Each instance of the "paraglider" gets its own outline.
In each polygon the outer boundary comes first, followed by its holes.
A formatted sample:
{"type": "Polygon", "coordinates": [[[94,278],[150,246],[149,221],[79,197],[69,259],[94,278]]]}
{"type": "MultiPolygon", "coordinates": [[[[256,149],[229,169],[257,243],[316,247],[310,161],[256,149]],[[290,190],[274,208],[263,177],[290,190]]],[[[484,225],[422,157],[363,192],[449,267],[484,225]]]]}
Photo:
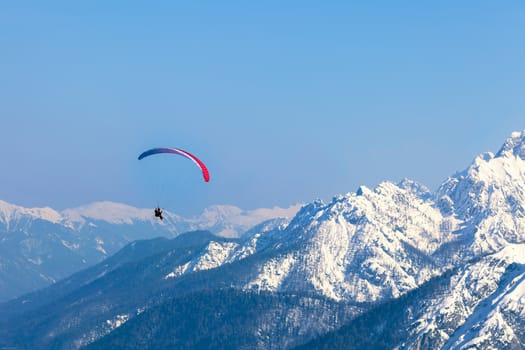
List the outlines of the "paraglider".
{"type": "MultiPolygon", "coordinates": [[[[146,151],[139,155],[138,160],[148,157],[152,155],[161,154],[174,154],[182,156],[194,162],[200,169],[202,173],[203,178],[205,182],[209,182],[210,178],[209,172],[207,168],[203,162],[198,158],[192,154],[188,152],[178,148],[154,148],[146,151]]],[[[162,209],[157,206],[154,210],[154,215],[162,221],[163,219],[162,213],[162,209]]]]}
{"type": "Polygon", "coordinates": [[[155,217],[159,217],[161,221],[163,220],[162,211],[163,210],[159,207],[157,207],[156,209],[155,207],[154,213],[155,217]]]}

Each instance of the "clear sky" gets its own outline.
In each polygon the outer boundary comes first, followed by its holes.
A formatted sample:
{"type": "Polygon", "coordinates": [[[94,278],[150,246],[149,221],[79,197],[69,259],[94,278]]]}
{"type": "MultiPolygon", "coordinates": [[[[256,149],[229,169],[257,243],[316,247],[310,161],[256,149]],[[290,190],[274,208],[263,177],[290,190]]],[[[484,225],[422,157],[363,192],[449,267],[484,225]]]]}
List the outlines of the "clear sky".
{"type": "Polygon", "coordinates": [[[372,188],[385,179],[396,182],[407,176],[434,189],[448,176],[466,167],[479,152],[497,150],[513,130],[525,130],[525,2],[519,1],[150,1],[20,1],[0,3],[0,199],[24,206],[49,206],[60,210],[100,200],[118,201],[141,207],[162,206],[184,215],[196,214],[211,204],[232,204],[247,209],[288,205],[355,191],[361,183],[372,188]],[[211,183],[204,183],[197,168],[190,161],[172,155],[138,161],[137,156],[148,147],[180,147],[196,154],[207,164],[211,174],[211,183]]]}

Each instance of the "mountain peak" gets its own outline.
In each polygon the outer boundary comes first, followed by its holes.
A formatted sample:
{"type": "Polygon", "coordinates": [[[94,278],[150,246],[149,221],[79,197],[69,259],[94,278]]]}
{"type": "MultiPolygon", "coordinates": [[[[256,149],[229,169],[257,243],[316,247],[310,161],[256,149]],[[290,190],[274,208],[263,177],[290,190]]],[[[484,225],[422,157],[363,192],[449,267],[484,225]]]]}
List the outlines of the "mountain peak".
{"type": "Polygon", "coordinates": [[[133,224],[133,219],[137,219],[147,221],[151,219],[151,210],[136,208],[125,204],[107,201],[98,201],[100,202],[95,202],[72,209],[67,209],[62,212],[63,216],[69,221],[76,222],[83,222],[87,218],[104,221],[116,224],[133,224]]]}
{"type": "Polygon", "coordinates": [[[406,178],[402,179],[397,185],[398,187],[403,189],[409,192],[414,194],[418,197],[425,200],[425,199],[429,199],[433,196],[432,195],[431,191],[424,185],[416,181],[406,178]]]}
{"type": "Polygon", "coordinates": [[[510,138],[507,139],[505,143],[496,155],[497,157],[510,156],[520,157],[520,158],[525,160],[525,130],[521,131],[512,132],[510,138]]]}
{"type": "Polygon", "coordinates": [[[38,218],[55,223],[59,222],[62,219],[59,213],[51,208],[47,207],[31,208],[26,208],[16,205],[0,200],[0,221],[7,225],[11,220],[16,220],[23,216],[28,216],[34,219],[38,218]]]}

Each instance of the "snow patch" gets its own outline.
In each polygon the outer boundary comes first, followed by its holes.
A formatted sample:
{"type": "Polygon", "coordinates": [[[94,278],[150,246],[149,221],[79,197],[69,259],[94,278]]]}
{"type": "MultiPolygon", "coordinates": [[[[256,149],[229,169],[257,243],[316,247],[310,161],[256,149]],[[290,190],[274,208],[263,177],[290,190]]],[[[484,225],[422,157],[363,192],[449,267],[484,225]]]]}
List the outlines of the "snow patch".
{"type": "Polygon", "coordinates": [[[71,243],[64,240],[61,240],[62,245],[69,249],[70,250],[75,251],[73,250],[78,250],[80,248],[80,244],[76,243],[71,243]]]}
{"type": "Polygon", "coordinates": [[[259,275],[246,285],[245,289],[263,290],[270,291],[277,291],[280,286],[296,262],[296,260],[292,253],[278,259],[272,259],[267,262],[261,267],[259,275]]]}
{"type": "Polygon", "coordinates": [[[221,243],[212,241],[208,245],[197,257],[182,265],[178,266],[171,272],[164,276],[164,280],[172,278],[178,277],[186,273],[212,269],[232,261],[231,256],[235,249],[239,247],[238,243],[228,242],[221,242],[221,243]]]}
{"type": "Polygon", "coordinates": [[[106,319],[106,323],[109,327],[111,331],[121,326],[128,321],[130,317],[126,314],[121,314],[123,315],[116,315],[113,319],[107,320],[106,319]]]}

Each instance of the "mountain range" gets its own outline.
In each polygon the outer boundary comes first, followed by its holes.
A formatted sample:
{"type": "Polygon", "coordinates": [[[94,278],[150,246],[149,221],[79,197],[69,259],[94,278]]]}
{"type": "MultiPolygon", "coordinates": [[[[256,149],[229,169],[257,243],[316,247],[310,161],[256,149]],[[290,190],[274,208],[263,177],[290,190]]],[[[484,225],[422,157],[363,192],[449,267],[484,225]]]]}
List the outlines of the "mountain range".
{"type": "Polygon", "coordinates": [[[0,305],[0,346],[33,349],[37,348],[78,349],[164,349],[342,349],[520,349],[525,347],[525,137],[524,132],[513,132],[497,153],[481,153],[466,169],[451,176],[434,192],[408,178],[398,183],[385,182],[372,189],[362,186],[354,192],[336,196],[328,204],[318,200],[303,206],[290,221],[276,220],[256,226],[238,238],[220,237],[205,231],[189,232],[171,239],[161,238],[131,242],[114,256],[41,290],[0,305]]]}
{"type": "Polygon", "coordinates": [[[49,208],[26,208],[8,203],[0,200],[0,301],[4,301],[48,285],[68,276],[73,273],[93,265],[116,252],[131,241],[161,236],[171,238],[190,230],[206,229],[220,236],[237,237],[254,226],[263,222],[267,225],[279,225],[295,214],[301,205],[296,205],[285,209],[279,208],[244,211],[234,206],[213,206],[206,209],[201,215],[190,218],[185,218],[165,210],[163,214],[165,218],[162,222],[153,216],[153,209],[142,209],[119,203],[107,202],[98,202],[77,208],[64,210],[59,212],[49,208]]]}

